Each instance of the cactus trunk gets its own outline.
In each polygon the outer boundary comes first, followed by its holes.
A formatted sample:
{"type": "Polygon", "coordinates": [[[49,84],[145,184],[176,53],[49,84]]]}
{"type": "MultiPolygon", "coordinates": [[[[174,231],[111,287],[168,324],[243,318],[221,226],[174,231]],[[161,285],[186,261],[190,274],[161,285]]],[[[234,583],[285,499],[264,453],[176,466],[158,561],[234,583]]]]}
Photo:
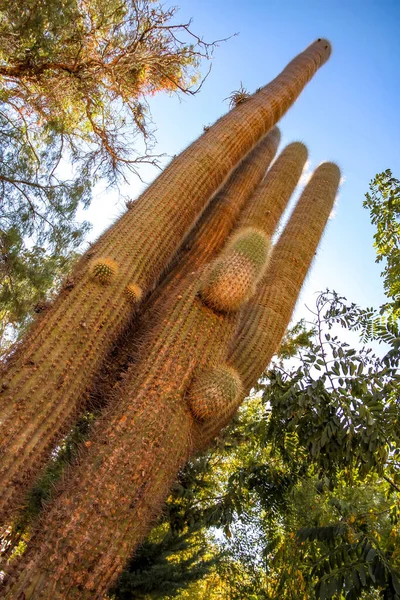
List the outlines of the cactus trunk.
{"type": "Polygon", "coordinates": [[[160,324],[150,337],[141,362],[128,371],[113,410],[99,424],[91,441],[84,461],[72,474],[66,488],[41,524],[40,532],[31,541],[29,550],[9,582],[9,591],[5,598],[17,598],[21,593],[26,600],[41,598],[50,600],[102,598],[121,570],[135,547],[143,538],[154,520],[179,469],[191,452],[191,433],[194,417],[184,398],[194,376],[224,359],[236,325],[236,316],[218,313],[204,305],[198,294],[200,278],[195,274],[186,279],[170,301],[170,307],[161,313],[160,324]]]}

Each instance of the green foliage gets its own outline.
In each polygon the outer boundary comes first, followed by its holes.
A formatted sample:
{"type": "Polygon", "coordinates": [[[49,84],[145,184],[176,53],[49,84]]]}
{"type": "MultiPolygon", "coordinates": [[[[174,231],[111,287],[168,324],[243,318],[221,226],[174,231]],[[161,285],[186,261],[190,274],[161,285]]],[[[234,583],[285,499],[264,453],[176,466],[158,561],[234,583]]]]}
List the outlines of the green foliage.
{"type": "Polygon", "coordinates": [[[175,598],[181,591],[206,575],[216,561],[207,547],[207,542],[201,534],[193,534],[192,530],[178,534],[163,526],[158,526],[141,546],[119,579],[114,589],[110,592],[112,596],[120,600],[141,599],[154,599],[175,598]]]}
{"type": "Polygon", "coordinates": [[[377,228],[374,237],[374,245],[376,249],[377,257],[376,262],[384,262],[385,266],[382,273],[385,292],[390,300],[382,309],[388,311],[395,319],[400,313],[400,181],[392,176],[392,172],[388,169],[376,175],[370,184],[370,192],[366,194],[364,205],[370,212],[371,222],[377,228]]]}
{"type": "Polygon", "coordinates": [[[177,24],[174,20],[176,9],[166,9],[157,2],[150,0],[127,1],[105,0],[92,0],[82,3],[77,0],[46,0],[40,3],[30,0],[25,0],[17,6],[4,1],[0,2],[0,76],[3,88],[1,99],[11,123],[26,127],[27,132],[40,133],[52,132],[58,135],[59,159],[65,148],[69,149],[73,158],[101,169],[106,174],[119,168],[122,164],[131,165],[138,164],[143,158],[132,156],[133,131],[148,137],[145,103],[145,96],[164,90],[169,91],[196,92],[191,87],[198,77],[198,67],[202,57],[208,58],[213,46],[201,41],[189,30],[189,23],[177,24]]]}
{"type": "Polygon", "coordinates": [[[68,253],[68,245],[63,251],[50,253],[42,246],[36,245],[26,247],[20,230],[14,226],[6,231],[0,231],[0,278],[2,282],[0,290],[0,357],[4,358],[12,347],[16,340],[25,330],[31,319],[31,313],[39,313],[46,309],[48,303],[51,299],[50,289],[58,286],[62,279],[67,274],[74,259],[74,254],[71,248],[68,253]]]}
{"type": "MultiPolygon", "coordinates": [[[[271,408],[268,436],[283,448],[286,439],[278,434],[282,431],[296,432],[305,450],[319,469],[329,475],[338,468],[357,468],[363,475],[373,469],[380,473],[385,464],[388,454],[398,450],[400,440],[399,436],[400,408],[398,402],[398,389],[400,378],[397,371],[399,356],[398,350],[391,354],[391,359],[381,359],[372,354],[371,350],[364,347],[357,351],[330,332],[339,312],[342,325],[347,325],[345,305],[337,295],[327,292],[318,296],[316,314],[316,339],[309,351],[301,355],[299,366],[288,371],[278,367],[268,373],[269,382],[264,391],[264,400],[271,408]]],[[[350,305],[352,319],[357,307],[350,305]]],[[[359,311],[364,319],[366,311],[359,311]]]]}

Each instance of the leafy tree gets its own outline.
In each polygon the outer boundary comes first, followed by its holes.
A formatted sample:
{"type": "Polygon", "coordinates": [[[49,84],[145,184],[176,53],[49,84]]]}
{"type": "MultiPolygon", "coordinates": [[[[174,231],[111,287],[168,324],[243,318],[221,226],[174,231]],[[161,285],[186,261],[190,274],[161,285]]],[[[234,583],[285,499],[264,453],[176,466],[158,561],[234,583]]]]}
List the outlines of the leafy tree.
{"type": "Polygon", "coordinates": [[[69,257],[78,249],[88,228],[88,223],[76,223],[76,208],[90,204],[92,186],[102,177],[110,183],[117,183],[130,171],[137,174],[137,167],[144,162],[156,163],[158,158],[151,154],[152,135],[146,98],[160,91],[194,94],[200,88],[199,71],[202,58],[210,58],[214,45],[205,43],[190,30],[190,23],[175,22],[176,8],[167,9],[154,0],[54,0],[11,2],[0,0],[0,189],[2,200],[0,211],[0,273],[2,285],[0,308],[2,319],[7,332],[26,322],[33,307],[59,279],[66,269],[69,257]]]}
{"type": "Polygon", "coordinates": [[[377,254],[376,262],[384,262],[383,278],[384,288],[389,300],[382,308],[387,311],[395,318],[400,314],[400,187],[400,181],[392,176],[390,169],[378,174],[370,183],[370,192],[365,195],[364,207],[369,209],[372,224],[376,226],[376,232],[374,236],[374,243],[377,254]]]}

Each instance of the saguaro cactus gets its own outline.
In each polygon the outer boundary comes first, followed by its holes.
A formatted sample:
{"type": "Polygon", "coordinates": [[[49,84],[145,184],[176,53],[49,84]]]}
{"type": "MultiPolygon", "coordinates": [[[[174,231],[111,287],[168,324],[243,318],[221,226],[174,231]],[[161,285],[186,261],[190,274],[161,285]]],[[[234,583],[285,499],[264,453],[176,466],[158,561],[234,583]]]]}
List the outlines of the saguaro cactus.
{"type": "Polygon", "coordinates": [[[101,600],[152,524],[181,465],[192,453],[208,444],[227,422],[267,364],[285,330],[328,217],[339,182],[339,171],[334,164],[321,165],[308,184],[270,258],[270,239],[301,174],[308,153],[304,145],[296,142],[286,147],[262,181],[262,177],[276,150],[280,137],[277,129],[266,135],[330,53],[330,45],[320,39],[292,61],[274,81],[223,118],[173,162],[126,215],[101,237],[91,252],[83,257],[73,277],[72,289],[65,290],[48,314],[36,325],[7,368],[0,407],[0,508],[6,516],[16,507],[16,500],[31,482],[52,446],[76,415],[88,392],[94,392],[94,377],[107,374],[108,381],[102,390],[108,408],[96,423],[78,464],[65,475],[63,487],[32,535],[25,554],[7,568],[4,598],[101,600]],[[114,385],[123,358],[136,341],[142,346],[119,386],[114,385]],[[119,345],[114,372],[105,371],[107,354],[112,346],[119,345]],[[140,317],[130,329],[133,313],[140,317]]]}
{"type": "Polygon", "coordinates": [[[9,364],[3,377],[0,400],[0,458],[0,513],[5,517],[15,504],[15,498],[29,485],[58,439],[70,424],[80,408],[93,379],[109,349],[132,317],[133,304],[146,295],[175,254],[183,239],[213,194],[224,181],[232,169],[251,149],[258,140],[270,130],[296,99],[306,84],[330,55],[330,44],[321,38],[295,58],[271,83],[221,119],[177,158],[169,166],[126,214],[100,238],[89,254],[83,257],[73,276],[73,281],[36,325],[9,364]]]}

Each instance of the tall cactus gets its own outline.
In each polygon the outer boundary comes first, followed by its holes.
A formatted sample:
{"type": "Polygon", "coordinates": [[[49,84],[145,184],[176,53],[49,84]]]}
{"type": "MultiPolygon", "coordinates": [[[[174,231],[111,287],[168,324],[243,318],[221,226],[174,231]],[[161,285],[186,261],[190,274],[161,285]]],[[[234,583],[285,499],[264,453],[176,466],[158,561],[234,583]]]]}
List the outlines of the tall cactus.
{"type": "Polygon", "coordinates": [[[56,442],[75,417],[108,350],[130,321],[135,305],[147,294],[178,249],[184,237],[206,205],[211,196],[227,177],[232,169],[274,125],[296,99],[306,84],[330,55],[330,43],[320,39],[295,58],[271,83],[221,119],[177,158],[169,166],[126,214],[106,232],[80,262],[71,281],[48,312],[32,329],[29,335],[4,372],[0,400],[0,514],[5,518],[15,505],[16,499],[30,484],[56,442]]]}
{"type": "MultiPolygon", "coordinates": [[[[130,368],[113,410],[99,425],[91,442],[86,459],[73,473],[66,490],[56,501],[15,573],[10,575],[7,598],[60,600],[65,598],[100,599],[117,576],[134,548],[142,539],[161,506],[179,468],[190,453],[194,414],[198,414],[197,397],[190,392],[191,385],[216,390],[222,402],[228,397],[235,401],[241,392],[240,378],[229,368],[223,374],[211,370],[224,360],[237,323],[237,316],[225,302],[226,295],[221,295],[218,312],[204,302],[203,295],[213,287],[201,271],[187,277],[178,288],[160,318],[160,323],[149,340],[138,366],[130,368]],[[210,369],[214,378],[210,385],[210,369]],[[188,392],[189,402],[183,400],[188,392]]],[[[250,257],[256,269],[250,267],[245,286],[239,281],[244,301],[263,271],[267,262],[268,244],[254,245],[254,235],[246,230],[232,240],[223,254],[223,267],[229,271],[240,255],[250,257]]],[[[230,285],[243,278],[243,271],[231,276],[230,285]]],[[[209,266],[210,273],[221,266],[221,258],[209,266]]],[[[218,286],[214,298],[222,289],[218,286]]]]}
{"type": "Polygon", "coordinates": [[[262,182],[261,178],[279,143],[279,130],[268,132],[331,53],[329,43],[320,39],[293,60],[275,80],[224,117],[179,156],[133,206],[82,258],[72,278],[51,310],[35,326],[6,369],[0,402],[0,507],[5,517],[14,509],[19,495],[27,488],[56,441],[76,415],[87,394],[94,392],[96,374],[101,381],[111,348],[120,343],[114,373],[102,390],[109,406],[97,423],[78,464],[66,474],[62,490],[44,515],[23,556],[9,567],[4,594],[5,599],[101,599],[115,580],[129,556],[150,528],[181,465],[192,453],[209,443],[229,420],[270,359],[285,330],[328,217],[339,182],[339,169],[330,163],[320,166],[308,184],[270,258],[270,239],[298,181],[308,153],[303,143],[287,145],[262,182]],[[137,339],[142,346],[119,386],[115,386],[116,372],[137,339]]]}
{"type": "MultiPolygon", "coordinates": [[[[89,444],[87,455],[72,473],[65,489],[41,524],[40,530],[32,540],[27,553],[9,576],[6,599],[22,596],[25,600],[44,599],[100,599],[117,576],[131,552],[144,536],[158,511],[179,468],[193,450],[193,442],[215,435],[226,420],[226,413],[236,408],[243,396],[245,371],[241,372],[240,358],[234,368],[232,357],[227,361],[230,346],[234,340],[238,319],[254,305],[258,305],[270,276],[263,277],[268,261],[268,243],[266,234],[254,227],[240,227],[224,249],[205,269],[189,275],[174,291],[142,353],[142,358],[129,369],[112,410],[98,426],[89,444]],[[256,301],[240,312],[259,280],[263,282],[257,292],[256,301]],[[224,286],[235,291],[233,304],[224,286]]],[[[288,258],[293,248],[301,252],[300,274],[295,277],[298,287],[310,263],[330,209],[338,183],[338,169],[331,165],[323,165],[317,171],[300,200],[275,252],[275,262],[267,272],[278,273],[282,281],[288,280],[291,291],[292,264],[288,258]]],[[[270,197],[256,194],[258,199],[256,212],[265,213],[270,197]]],[[[263,327],[256,344],[265,354],[265,331],[263,327]]],[[[306,155],[303,147],[299,163],[304,162],[306,155]]],[[[242,349],[251,346],[252,340],[248,338],[242,349]]]]}
{"type": "MultiPolygon", "coordinates": [[[[311,265],[335,199],[340,179],[340,169],[333,163],[324,163],[317,168],[301,196],[290,218],[273,251],[267,272],[256,293],[242,312],[239,328],[235,334],[228,356],[228,362],[237,370],[243,385],[243,392],[240,398],[226,406],[219,416],[206,424],[197,426],[194,438],[194,446],[197,451],[207,446],[232,417],[243,399],[250,391],[264,371],[278,347],[288,325],[304,281],[311,265]]],[[[250,219],[256,212],[249,211],[250,219]]]]}

